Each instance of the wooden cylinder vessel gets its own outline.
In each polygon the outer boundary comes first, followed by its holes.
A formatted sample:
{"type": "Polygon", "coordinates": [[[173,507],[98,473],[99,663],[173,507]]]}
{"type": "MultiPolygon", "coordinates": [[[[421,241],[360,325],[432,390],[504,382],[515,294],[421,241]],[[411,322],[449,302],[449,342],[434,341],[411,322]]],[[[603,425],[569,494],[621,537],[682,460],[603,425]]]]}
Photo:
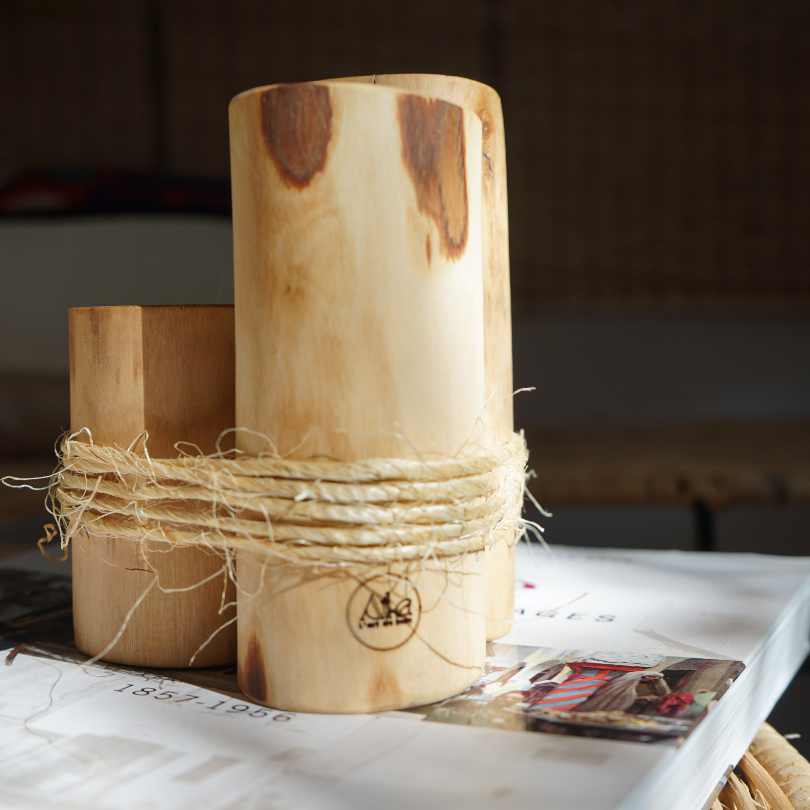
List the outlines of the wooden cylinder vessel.
{"type": "MultiPolygon", "coordinates": [[[[340,460],[456,453],[475,435],[484,401],[483,288],[481,276],[481,124],[475,115],[444,101],[382,87],[328,82],[258,88],[237,96],[230,104],[231,158],[234,225],[237,374],[237,424],[270,435],[281,453],[299,457],[328,456],[340,460]]],[[[250,698],[281,708],[310,711],[360,712],[399,708],[440,699],[465,689],[482,671],[486,625],[481,552],[436,565],[357,566],[339,574],[268,564],[262,581],[261,562],[245,553],[238,558],[239,583],[248,595],[261,580],[263,589],[253,598],[239,593],[239,684],[250,698]],[[357,632],[357,611],[388,594],[388,600],[411,599],[414,619],[403,628],[379,627],[369,634],[357,632]]],[[[244,434],[240,448],[253,453],[268,449],[261,439],[244,434]]]]}
{"type": "MultiPolygon", "coordinates": [[[[234,354],[233,307],[154,307],[124,306],[74,308],[69,311],[71,430],[90,429],[95,443],[128,446],[139,434],[148,431],[148,450],[153,457],[176,456],[175,441],[195,442],[204,452],[211,452],[221,431],[233,425],[234,354]]],[[[100,537],[79,532],[72,542],[74,632],[77,648],[93,657],[105,650],[125,623],[127,614],[157,574],[160,588],[186,588],[207,578],[223,567],[223,559],[209,550],[187,548],[167,550],[165,544],[100,537]]],[[[234,613],[219,613],[226,578],[220,576],[188,592],[165,593],[154,586],[129,619],[119,640],[104,656],[105,661],[152,667],[186,667],[203,642],[234,613]]],[[[233,625],[220,632],[196,657],[194,667],[227,664],[235,659],[236,635],[233,625]]],[[[233,601],[232,584],[226,583],[226,601],[233,601]]]]}
{"type": "MultiPolygon", "coordinates": [[[[430,74],[379,74],[342,80],[393,87],[441,99],[474,112],[482,123],[481,165],[482,177],[482,235],[484,290],[484,329],[486,418],[496,440],[505,442],[514,431],[508,208],[505,132],[500,97],[492,87],[467,78],[430,74]]],[[[514,604],[514,531],[503,531],[487,552],[485,565],[488,600],[487,636],[489,640],[505,635],[511,628],[514,604]]]]}

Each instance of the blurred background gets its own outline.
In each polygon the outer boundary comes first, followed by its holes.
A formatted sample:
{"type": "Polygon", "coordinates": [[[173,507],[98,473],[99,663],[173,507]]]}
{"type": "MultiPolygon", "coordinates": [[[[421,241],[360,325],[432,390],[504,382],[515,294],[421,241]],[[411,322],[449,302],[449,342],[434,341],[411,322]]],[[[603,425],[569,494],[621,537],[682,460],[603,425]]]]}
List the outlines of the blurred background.
{"type": "MultiPolygon", "coordinates": [[[[516,424],[527,431],[537,476],[532,489],[556,517],[546,522],[550,543],[810,554],[810,150],[807,146],[810,6],[806,2],[587,0],[449,0],[399,5],[361,0],[345,2],[230,0],[4,0],[0,6],[0,264],[4,305],[0,326],[0,472],[35,473],[51,468],[53,439],[68,425],[66,310],[71,305],[231,302],[227,103],[233,94],[259,84],[381,72],[434,72],[469,76],[496,86],[504,103],[509,167],[515,386],[538,387],[516,399],[516,424]]],[[[3,490],[1,540],[30,543],[42,513],[39,497],[3,490]]]]}
{"type": "MultiPolygon", "coordinates": [[[[0,323],[0,455],[3,471],[48,469],[54,437],[68,425],[66,311],[68,306],[134,303],[226,303],[232,300],[227,104],[233,94],[259,84],[368,73],[418,71],[466,75],[496,86],[504,103],[509,167],[515,385],[538,387],[516,399],[517,425],[527,430],[538,476],[534,492],[556,515],[547,528],[552,543],[810,553],[810,306],[810,151],[807,147],[810,6],[806,3],[616,1],[454,0],[412,3],[405,9],[367,0],[340,3],[243,0],[4,0],[0,8],[0,94],[5,112],[0,130],[0,258],[5,306],[0,323]]],[[[3,492],[7,516],[39,511],[37,499],[3,492]]]]}

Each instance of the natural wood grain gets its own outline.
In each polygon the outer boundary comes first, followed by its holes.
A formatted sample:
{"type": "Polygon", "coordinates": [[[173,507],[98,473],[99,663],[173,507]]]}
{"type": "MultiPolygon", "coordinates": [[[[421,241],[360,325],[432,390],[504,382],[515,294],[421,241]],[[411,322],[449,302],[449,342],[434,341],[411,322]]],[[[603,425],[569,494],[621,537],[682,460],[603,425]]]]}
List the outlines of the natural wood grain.
{"type": "Polygon", "coordinates": [[[784,738],[772,727],[766,723],[759,730],[750,748],[750,752],[775,781],[796,810],[808,810],[810,806],[810,763],[784,738]]]}
{"type": "Polygon", "coordinates": [[[238,557],[239,584],[249,593],[261,592],[257,599],[239,598],[239,685],[249,698],[284,710],[353,713],[393,710],[434,702],[465,690],[481,673],[485,636],[485,581],[482,568],[483,554],[467,554],[449,574],[443,562],[410,567],[355,568],[349,577],[267,568],[262,582],[262,562],[245,553],[238,557]],[[353,633],[370,598],[392,592],[396,603],[400,581],[411,599],[417,593],[421,608],[414,635],[396,628],[376,628],[360,634],[366,643],[392,645],[392,649],[369,649],[353,633]]]}
{"type": "Polygon", "coordinates": [[[766,806],[774,810],[794,810],[793,805],[773,777],[748,750],[743,756],[739,764],[740,769],[755,798],[758,792],[763,798],[766,806]]]}
{"type": "MultiPolygon", "coordinates": [[[[194,442],[205,452],[212,452],[219,433],[233,424],[233,309],[229,307],[128,307],[72,308],[70,316],[71,430],[89,426],[96,443],[127,445],[143,431],[149,432],[149,453],[156,457],[174,455],[176,441],[194,442]]],[[[222,558],[204,549],[167,550],[163,544],[140,544],[79,534],[72,543],[75,638],[78,648],[94,656],[107,646],[121,626],[128,611],[157,574],[162,588],[182,588],[203,580],[222,567],[222,558]]],[[[165,594],[154,587],[130,619],[122,638],[104,658],[114,662],[145,666],[186,666],[199,645],[233,613],[218,614],[225,580],[221,576],[190,592],[165,594]]],[[[235,633],[231,627],[218,635],[196,658],[196,667],[227,663],[235,658],[235,633]]]]}
{"type": "MultiPolygon", "coordinates": [[[[513,395],[507,176],[505,133],[500,97],[494,89],[482,83],[461,77],[426,74],[376,74],[343,80],[393,87],[441,99],[469,110],[479,117],[482,125],[481,169],[482,173],[482,222],[486,407],[487,420],[497,440],[506,441],[513,432],[513,395]]],[[[486,566],[488,601],[487,639],[494,639],[507,633],[511,627],[514,597],[514,554],[512,537],[502,537],[488,553],[486,566]]]]}
{"type": "MultiPolygon", "coordinates": [[[[237,423],[271,435],[281,451],[299,457],[326,455],[344,460],[375,456],[412,457],[418,453],[454,453],[476,436],[484,402],[483,289],[481,267],[481,125],[476,116],[452,104],[386,88],[344,83],[258,88],[233,99],[230,110],[235,266],[237,374],[237,423]]],[[[479,554],[463,561],[470,574],[454,578],[445,596],[437,597],[436,573],[426,570],[407,571],[409,587],[422,594],[426,609],[414,636],[397,650],[372,650],[355,639],[346,601],[362,581],[384,572],[357,568],[350,579],[307,573],[270,566],[262,594],[252,600],[239,596],[239,660],[241,685],[252,698],[283,708],[322,711],[370,711],[434,700],[462,689],[475,678],[483,662],[486,615],[479,554]]],[[[238,563],[241,582],[256,583],[259,563],[243,554],[238,563]]],[[[241,449],[256,453],[267,446],[247,434],[239,438],[241,449]]],[[[382,639],[399,631],[382,627],[382,639]]]]}
{"type": "Polygon", "coordinates": [[[739,779],[734,772],[728,774],[728,780],[725,786],[719,795],[720,801],[728,807],[734,810],[758,810],[757,806],[746,784],[739,779]]]}

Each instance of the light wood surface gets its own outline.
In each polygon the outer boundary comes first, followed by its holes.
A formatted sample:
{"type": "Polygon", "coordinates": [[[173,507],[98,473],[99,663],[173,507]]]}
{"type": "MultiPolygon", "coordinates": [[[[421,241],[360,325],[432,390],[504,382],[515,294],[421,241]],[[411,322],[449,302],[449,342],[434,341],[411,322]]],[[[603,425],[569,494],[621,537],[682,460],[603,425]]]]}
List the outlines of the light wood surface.
{"type": "MultiPolygon", "coordinates": [[[[203,452],[211,452],[219,433],[234,422],[233,389],[233,307],[124,307],[74,308],[70,313],[71,430],[90,427],[95,443],[127,445],[144,430],[149,432],[148,452],[154,457],[176,455],[175,441],[195,442],[203,452]]],[[[72,541],[74,619],[76,646],[88,655],[98,655],[116,635],[133,605],[157,575],[161,588],[183,588],[201,581],[222,567],[223,559],[208,550],[170,549],[159,543],[137,543],[80,534],[72,541]]],[[[141,666],[183,667],[215,629],[234,614],[219,612],[225,579],[219,576],[201,587],[183,593],[164,593],[154,586],[130,619],[121,638],[104,657],[110,661],[141,666]]],[[[235,659],[235,632],[232,626],[217,635],[195,660],[195,667],[227,663],[235,659]]],[[[228,585],[225,598],[233,600],[232,588],[228,585]]]]}
{"type": "MultiPolygon", "coordinates": [[[[353,82],[256,88],[233,99],[230,110],[235,265],[237,424],[272,435],[280,451],[299,457],[326,455],[340,459],[456,452],[479,431],[485,391],[481,225],[481,123],[474,114],[442,101],[353,82]]],[[[394,651],[372,649],[354,637],[358,618],[348,615],[349,580],[322,575],[304,586],[296,583],[302,572],[269,567],[261,594],[251,600],[239,595],[239,664],[241,685],[251,698],[282,708],[321,711],[370,711],[414,704],[451,694],[473,681],[484,661],[485,603],[478,554],[464,562],[479,575],[457,576],[451,593],[433,603],[436,574],[426,569],[409,572],[403,588],[424,594],[425,610],[413,636],[394,651]]],[[[256,582],[258,562],[243,555],[238,562],[241,582],[256,582]]],[[[243,434],[240,448],[253,453],[267,448],[260,439],[243,434]]],[[[353,570],[355,589],[382,570],[353,570]]],[[[385,645],[398,638],[402,628],[379,627],[385,645]]]]}
{"type": "MultiPolygon", "coordinates": [[[[436,98],[458,105],[475,113],[482,123],[482,234],[484,289],[484,327],[486,406],[487,419],[498,441],[506,441],[513,432],[513,392],[507,173],[504,123],[500,97],[494,89],[485,84],[461,77],[427,74],[377,74],[345,79],[398,88],[436,98]]],[[[488,600],[487,638],[491,640],[506,634],[511,627],[514,601],[514,537],[503,536],[487,554],[486,568],[488,600]]]]}

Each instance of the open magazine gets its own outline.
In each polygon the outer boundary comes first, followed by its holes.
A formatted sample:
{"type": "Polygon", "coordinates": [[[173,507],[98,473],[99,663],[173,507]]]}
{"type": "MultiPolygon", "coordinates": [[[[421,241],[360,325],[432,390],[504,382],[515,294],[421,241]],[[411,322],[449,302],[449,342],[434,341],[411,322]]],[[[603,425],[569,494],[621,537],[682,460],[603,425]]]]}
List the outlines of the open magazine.
{"type": "Polygon", "coordinates": [[[21,810],[59,807],[101,810],[225,810],[281,806],[322,810],[383,805],[389,810],[493,807],[569,810],[573,807],[688,810],[703,806],[741,754],[806,655],[810,630],[810,560],[687,553],[559,551],[542,556],[520,547],[514,631],[504,640],[491,644],[485,671],[470,690],[434,705],[378,715],[319,715],[276,711],[247,701],[238,691],[234,668],[147,671],[104,664],[89,665],[72,644],[69,579],[55,575],[0,568],[0,713],[0,806],[21,810]]]}
{"type": "Polygon", "coordinates": [[[685,738],[722,696],[744,668],[741,662],[725,660],[643,653],[552,649],[490,643],[485,674],[471,688],[459,695],[430,706],[410,710],[432,721],[513,730],[612,738],[642,742],[677,742],[685,738]]]}

